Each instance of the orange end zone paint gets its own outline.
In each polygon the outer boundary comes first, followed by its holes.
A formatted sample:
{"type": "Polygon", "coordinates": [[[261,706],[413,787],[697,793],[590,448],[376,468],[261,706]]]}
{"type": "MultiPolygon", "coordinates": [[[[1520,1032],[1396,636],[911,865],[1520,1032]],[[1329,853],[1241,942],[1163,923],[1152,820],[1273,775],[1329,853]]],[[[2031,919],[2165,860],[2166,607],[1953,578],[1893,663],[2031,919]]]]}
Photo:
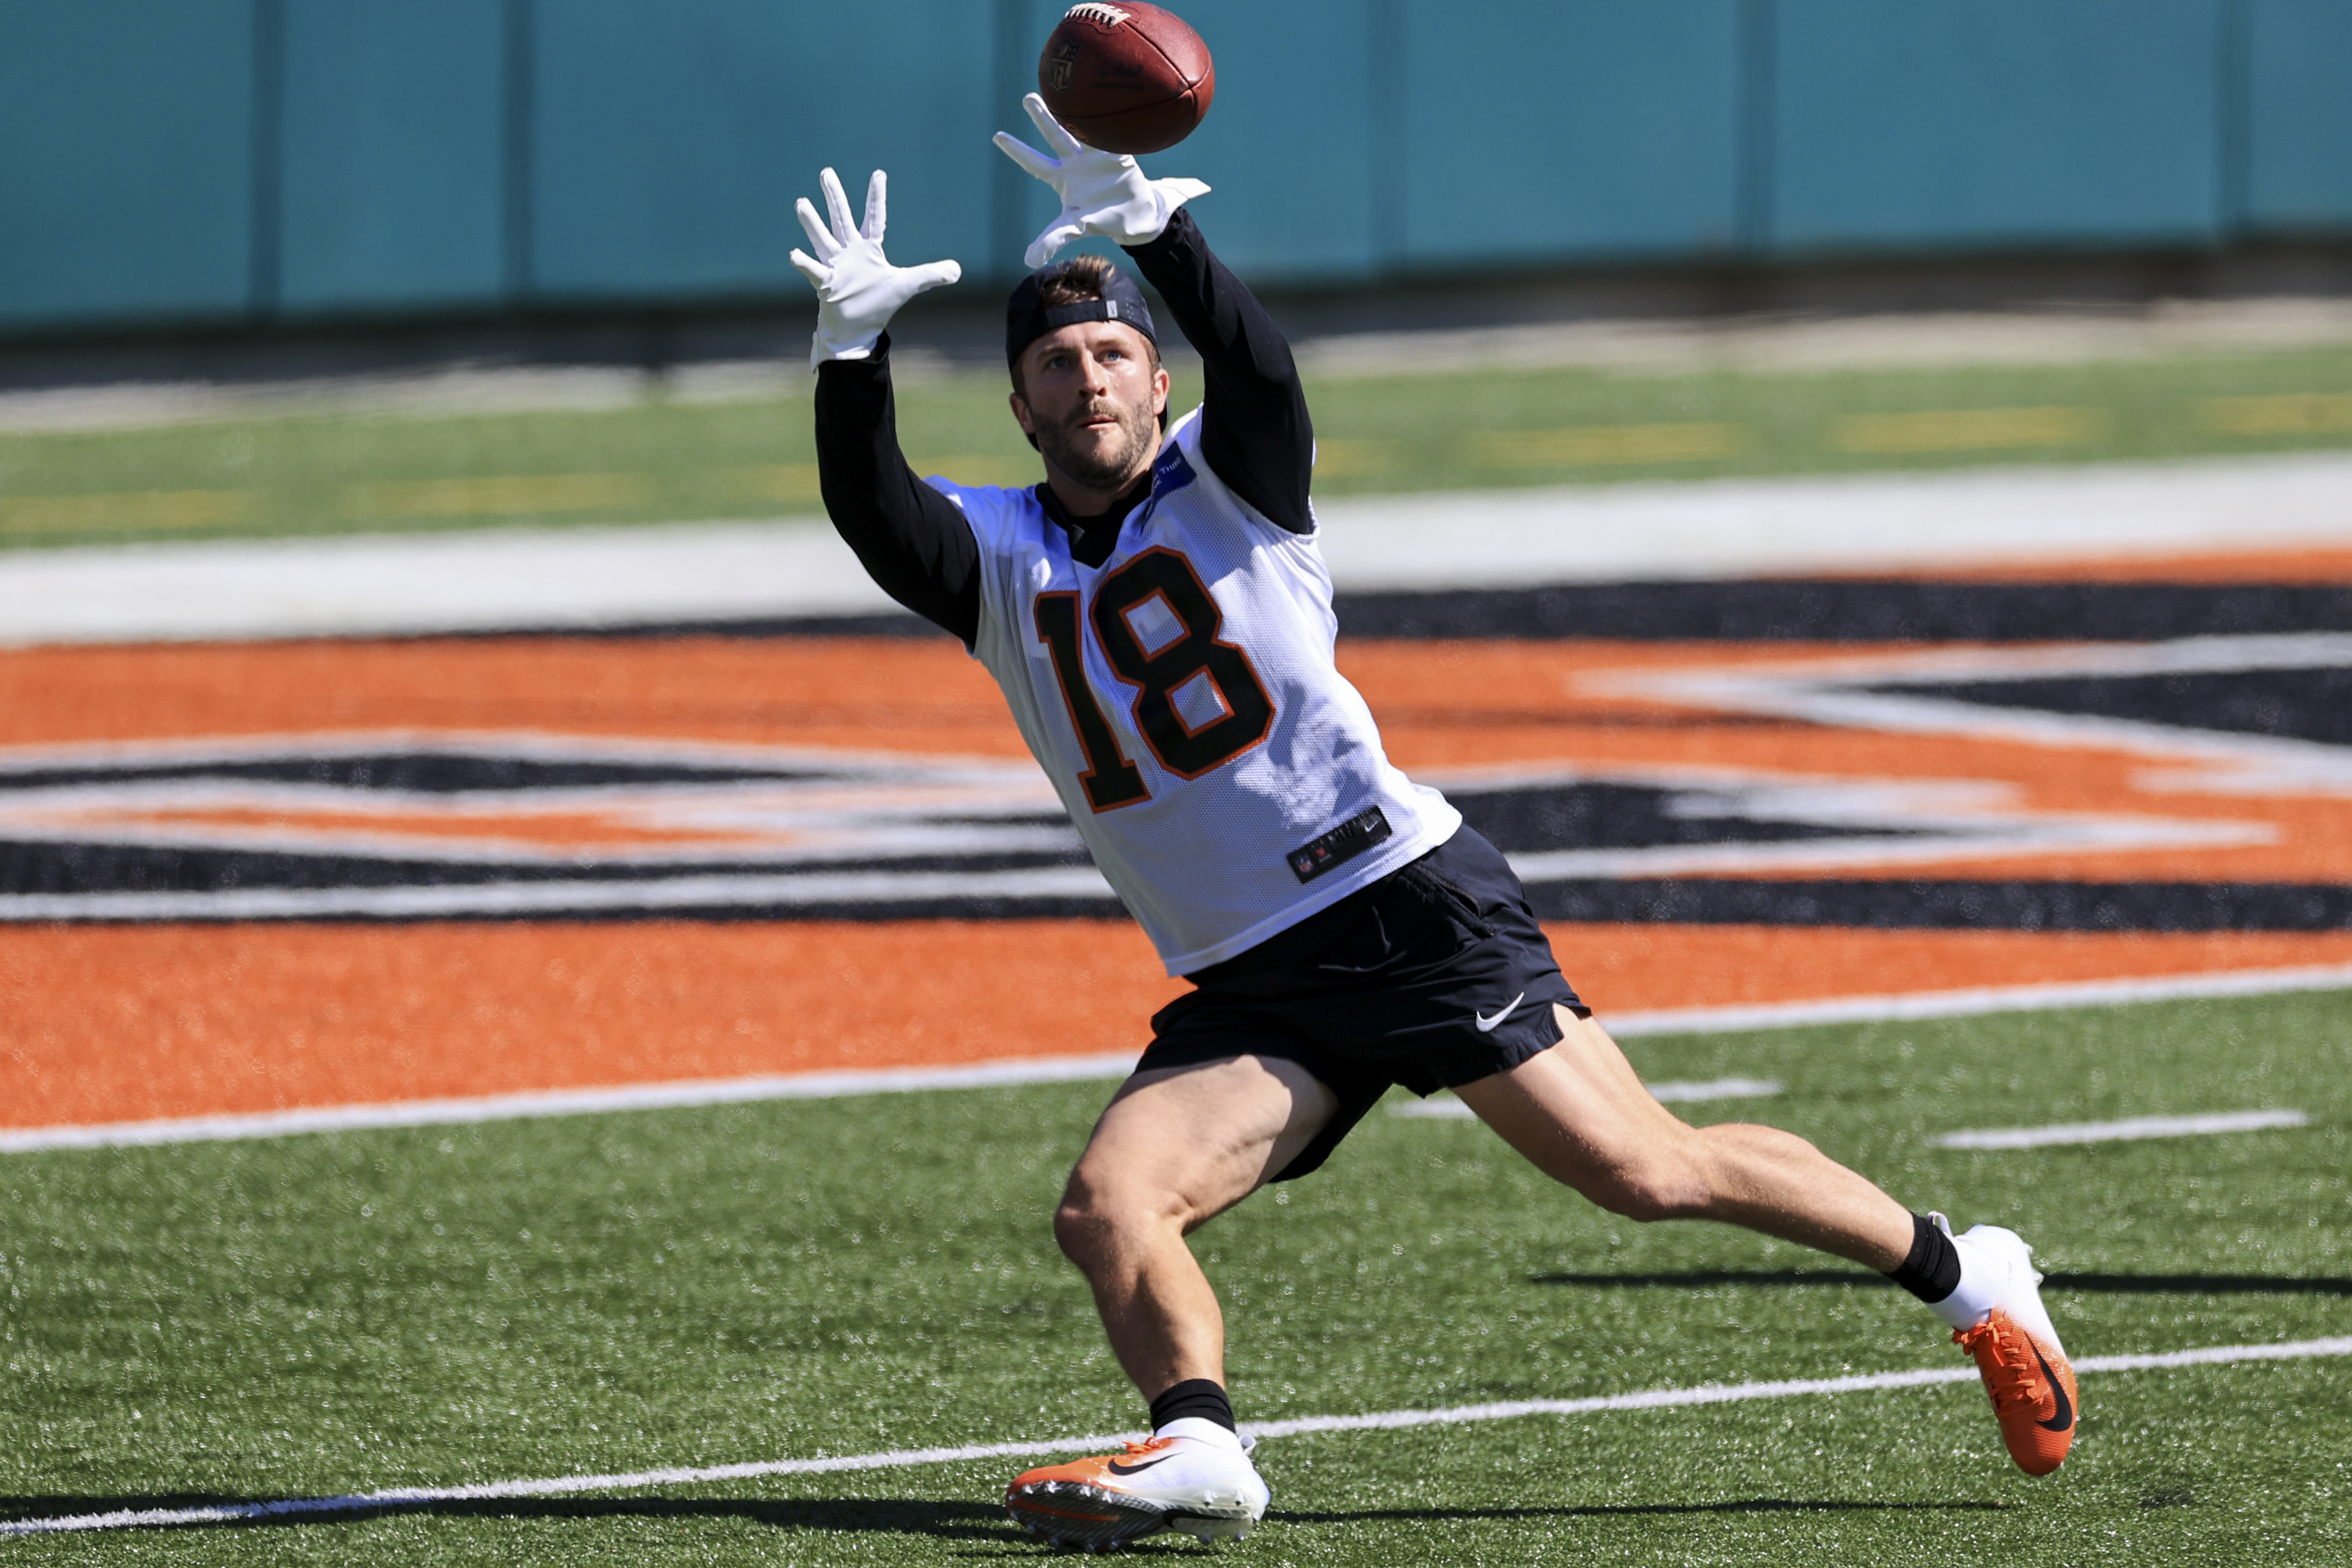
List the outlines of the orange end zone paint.
{"type": "Polygon", "coordinates": [[[636,1083],[1142,1049],[1150,1012],[1175,993],[1139,930],[1123,922],[1070,921],[887,924],[619,923],[34,927],[0,930],[0,1058],[8,1085],[0,1126],[54,1125],[636,1083]]]}
{"type": "MultiPolygon", "coordinates": [[[[1150,1013],[1184,987],[1161,976],[1147,942],[1125,921],[1026,921],[996,922],[0,927],[0,1127],[50,1126],[846,1068],[922,1067],[1142,1048],[1150,1013]]],[[[1910,931],[1801,928],[1559,925],[1547,928],[1570,977],[1607,1020],[1610,1013],[2352,963],[2352,933],[2215,935],[1910,931]]]]}

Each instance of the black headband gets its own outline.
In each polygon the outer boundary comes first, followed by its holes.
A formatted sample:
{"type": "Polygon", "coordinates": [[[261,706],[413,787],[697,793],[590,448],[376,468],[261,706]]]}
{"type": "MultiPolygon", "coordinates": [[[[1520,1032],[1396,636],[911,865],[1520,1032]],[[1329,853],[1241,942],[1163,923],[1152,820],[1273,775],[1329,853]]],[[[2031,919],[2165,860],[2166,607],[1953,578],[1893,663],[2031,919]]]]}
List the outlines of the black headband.
{"type": "Polygon", "coordinates": [[[1064,327],[1086,321],[1108,321],[1129,326],[1157,344],[1156,330],[1139,286],[1123,270],[1112,267],[1102,279],[1102,297],[1047,307],[1040,302],[1044,282],[1064,274],[1067,263],[1030,273],[1014,289],[1008,305],[1006,348],[1008,365],[1017,364],[1023,352],[1036,340],[1064,327]]]}

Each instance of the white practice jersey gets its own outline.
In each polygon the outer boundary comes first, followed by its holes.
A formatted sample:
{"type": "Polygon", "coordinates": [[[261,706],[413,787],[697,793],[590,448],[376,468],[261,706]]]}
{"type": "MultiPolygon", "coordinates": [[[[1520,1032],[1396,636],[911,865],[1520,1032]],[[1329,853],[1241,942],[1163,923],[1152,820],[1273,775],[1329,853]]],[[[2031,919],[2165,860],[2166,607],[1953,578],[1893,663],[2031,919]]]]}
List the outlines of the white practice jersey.
{"type": "Polygon", "coordinates": [[[1047,773],[1105,877],[1152,939],[1171,975],[1229,959],[1445,842],[1462,818],[1436,791],[1415,785],[1387,760],[1368,705],[1335,667],[1331,582],[1314,537],[1283,531],[1227,489],[1200,457],[1198,411],[1172,427],[1154,468],[1151,496],[1127,517],[1115,549],[1097,568],[1074,561],[1066,531],[1047,516],[1032,491],[931,482],[963,510],[981,551],[981,607],[974,653],[996,679],[1032,752],[1047,773]]]}

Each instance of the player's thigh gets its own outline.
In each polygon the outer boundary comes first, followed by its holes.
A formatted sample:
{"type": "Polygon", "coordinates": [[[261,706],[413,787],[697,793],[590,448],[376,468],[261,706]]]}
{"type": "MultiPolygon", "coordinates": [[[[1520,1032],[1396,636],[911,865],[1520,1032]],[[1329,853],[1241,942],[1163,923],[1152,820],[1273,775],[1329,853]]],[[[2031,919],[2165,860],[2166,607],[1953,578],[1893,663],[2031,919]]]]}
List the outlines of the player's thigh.
{"type": "Polygon", "coordinates": [[[1688,1157],[1692,1130],[1654,1098],[1613,1040],[1598,1023],[1558,1010],[1563,1036],[1559,1043],[1511,1069],[1457,1088],[1457,1095],[1504,1140],[1548,1174],[1600,1199],[1620,1194],[1628,1184],[1647,1187],[1673,1179],[1688,1157]]]}
{"type": "Polygon", "coordinates": [[[1175,1218],[1188,1229],[1240,1201],[1294,1160],[1339,1109],[1336,1095],[1297,1062],[1272,1057],[1241,1056],[1211,1062],[1138,1073],[1124,1084],[1098,1122],[1073,1173],[1066,1204],[1097,1212],[1105,1207],[1175,1218]]]}

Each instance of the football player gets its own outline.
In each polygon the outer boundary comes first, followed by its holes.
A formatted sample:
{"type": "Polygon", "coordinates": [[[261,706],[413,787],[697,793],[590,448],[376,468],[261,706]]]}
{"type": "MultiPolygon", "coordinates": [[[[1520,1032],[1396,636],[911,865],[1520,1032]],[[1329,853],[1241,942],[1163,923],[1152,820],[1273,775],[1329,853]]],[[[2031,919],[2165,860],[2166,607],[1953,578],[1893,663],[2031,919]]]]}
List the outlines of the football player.
{"type": "Polygon", "coordinates": [[[1659,1105],[1563,976],[1510,866],[1443,797],[1391,765],[1366,703],[1335,667],[1331,591],[1308,496],[1315,442],[1290,349],[1261,306],[1213,254],[1184,205],[1207,190],[1199,181],[1146,178],[1134,160],[1083,146],[1032,95],[1024,101],[1046,150],[999,134],[998,146],[1061,197],[1061,214],[1031,247],[1006,314],[1011,414],[1039,452],[1045,481],[1022,489],[963,486],[912,474],[896,441],[887,322],[912,295],[961,275],[953,261],[900,269],[884,258],[885,175],[874,174],[860,226],[833,170],[821,175],[829,218],[799,203],[813,250],[793,258],[818,291],[815,420],[824,500],[839,531],[885,591],[960,638],[992,676],[1103,873],[1190,992],[1153,1018],[1153,1039],[1097,1125],[1053,1220],[1058,1243],[1089,1281],[1112,1351],[1150,1405],[1152,1436],[1125,1452],[1027,1472],[1007,1492],[1015,1521],[1062,1545],[1107,1546],[1164,1529],[1240,1537],[1269,1501],[1224,1390],[1221,1308],[1185,1237],[1264,1184],[1311,1173],[1390,1087],[1452,1090],[1526,1159],[1601,1205],[1634,1220],[1708,1219],[1744,1226],[1868,1265],[1928,1303],[1975,1356],[2013,1457],[2037,1475],[2063,1460],[2075,1426],[2075,1384],[2021,1238],[1992,1226],[1955,1236],[1940,1215],[1915,1213],[1793,1134],[1756,1124],[1691,1128],[1659,1105]],[[1203,403],[1171,424],[1158,322],[1133,279],[1100,257],[1053,258],[1082,235],[1121,246],[1202,360],[1203,403]]]}

